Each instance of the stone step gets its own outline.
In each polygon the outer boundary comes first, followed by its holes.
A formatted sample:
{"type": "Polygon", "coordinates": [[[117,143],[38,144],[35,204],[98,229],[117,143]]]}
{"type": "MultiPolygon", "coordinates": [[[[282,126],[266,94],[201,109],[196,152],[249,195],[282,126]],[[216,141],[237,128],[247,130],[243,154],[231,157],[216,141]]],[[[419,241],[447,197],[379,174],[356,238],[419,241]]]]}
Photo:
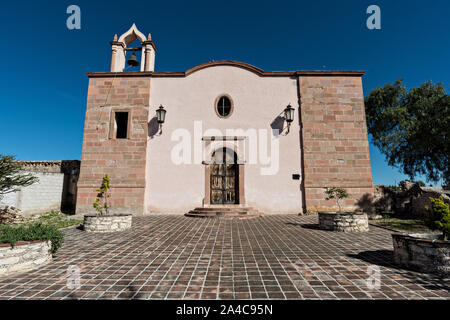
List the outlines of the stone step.
{"type": "Polygon", "coordinates": [[[193,211],[214,211],[233,212],[247,212],[253,210],[255,210],[251,207],[198,207],[192,210],[193,211]]]}
{"type": "Polygon", "coordinates": [[[251,214],[251,212],[232,212],[214,211],[210,211],[192,210],[187,213],[191,214],[195,214],[214,215],[218,216],[220,215],[235,216],[239,216],[244,215],[251,214]]]}
{"type": "Polygon", "coordinates": [[[211,213],[200,213],[196,212],[194,213],[190,212],[185,214],[185,216],[189,217],[204,218],[210,218],[231,219],[246,219],[259,217],[262,215],[258,214],[228,214],[218,215],[211,213]]]}
{"type": "Polygon", "coordinates": [[[253,208],[245,207],[229,208],[231,207],[215,208],[205,208],[199,207],[192,210],[184,215],[189,217],[210,218],[236,218],[240,219],[247,218],[253,218],[258,217],[263,215],[253,208]]]}

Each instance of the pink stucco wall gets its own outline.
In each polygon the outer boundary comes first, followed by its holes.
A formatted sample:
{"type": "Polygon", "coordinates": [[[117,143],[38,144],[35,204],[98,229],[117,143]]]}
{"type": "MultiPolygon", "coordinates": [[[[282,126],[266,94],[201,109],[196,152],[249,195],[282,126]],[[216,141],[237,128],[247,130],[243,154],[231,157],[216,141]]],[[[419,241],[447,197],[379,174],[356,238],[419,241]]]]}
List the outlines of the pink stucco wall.
{"type": "MultiPolygon", "coordinates": [[[[171,140],[173,132],[183,127],[191,134],[191,158],[194,163],[194,144],[205,145],[201,140],[202,136],[219,136],[205,130],[209,129],[219,129],[225,137],[227,129],[265,129],[271,135],[271,124],[289,103],[296,109],[295,118],[288,135],[278,137],[279,145],[279,169],[275,175],[262,175],[260,169],[269,167],[263,163],[251,164],[247,154],[245,167],[244,190],[247,205],[255,208],[264,213],[298,213],[302,210],[300,180],[292,180],[292,174],[301,174],[300,143],[298,119],[298,99],[296,79],[287,76],[279,77],[262,77],[248,70],[234,66],[213,66],[195,72],[184,77],[154,77],[151,82],[149,120],[150,124],[156,109],[162,104],[167,111],[162,135],[153,135],[150,128],[147,149],[145,203],[146,213],[154,212],[183,214],[192,209],[201,206],[205,195],[205,165],[200,162],[189,164],[174,164],[170,155],[174,147],[181,142],[171,140]],[[230,95],[234,103],[233,115],[226,119],[218,118],[214,108],[215,99],[222,94],[230,95]],[[194,121],[201,121],[202,132],[194,136],[194,121]]],[[[270,139],[267,143],[269,156],[271,154],[270,139]]],[[[245,146],[247,153],[249,148],[247,139],[245,146]]]]}

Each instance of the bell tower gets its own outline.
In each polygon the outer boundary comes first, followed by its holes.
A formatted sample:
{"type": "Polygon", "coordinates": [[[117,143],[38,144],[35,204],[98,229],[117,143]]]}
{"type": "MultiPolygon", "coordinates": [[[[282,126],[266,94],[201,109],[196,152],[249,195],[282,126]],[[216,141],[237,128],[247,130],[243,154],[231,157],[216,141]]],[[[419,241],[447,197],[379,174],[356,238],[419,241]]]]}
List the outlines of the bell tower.
{"type": "MultiPolygon", "coordinates": [[[[141,59],[140,60],[140,71],[154,71],[155,57],[156,47],[154,43],[151,39],[151,34],[149,33],[147,38],[139,31],[134,23],[133,24],[130,29],[118,38],[116,33],[113,41],[110,42],[112,48],[111,51],[111,59],[110,72],[124,72],[126,67],[126,55],[127,51],[133,51],[134,54],[140,52],[141,59]],[[130,48],[129,45],[137,39],[141,42],[141,47],[137,48],[130,48]]],[[[137,60],[132,60],[131,63],[136,63],[137,60]]]]}
{"type": "Polygon", "coordinates": [[[108,174],[111,180],[111,213],[131,213],[135,215],[141,215],[145,213],[146,164],[148,131],[151,72],[154,71],[155,45],[151,40],[150,35],[146,38],[133,24],[129,30],[118,38],[116,34],[112,43],[110,72],[91,72],[87,74],[89,79],[80,173],[78,185],[76,212],[80,214],[94,213],[93,203],[96,198],[103,175],[108,174]],[[132,44],[137,43],[138,48],[131,48],[132,44]],[[132,52],[131,56],[127,59],[127,51],[132,52]],[[129,68],[134,66],[137,71],[129,68]]]}

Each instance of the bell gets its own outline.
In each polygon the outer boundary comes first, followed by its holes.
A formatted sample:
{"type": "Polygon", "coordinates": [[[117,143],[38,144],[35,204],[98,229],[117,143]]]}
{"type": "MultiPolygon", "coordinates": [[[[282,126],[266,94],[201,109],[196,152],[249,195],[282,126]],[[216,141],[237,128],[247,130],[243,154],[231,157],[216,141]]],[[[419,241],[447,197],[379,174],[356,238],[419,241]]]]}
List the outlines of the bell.
{"type": "Polygon", "coordinates": [[[127,64],[131,66],[135,67],[139,65],[139,63],[136,56],[134,52],[133,52],[129,59],[127,60],[127,64]]]}

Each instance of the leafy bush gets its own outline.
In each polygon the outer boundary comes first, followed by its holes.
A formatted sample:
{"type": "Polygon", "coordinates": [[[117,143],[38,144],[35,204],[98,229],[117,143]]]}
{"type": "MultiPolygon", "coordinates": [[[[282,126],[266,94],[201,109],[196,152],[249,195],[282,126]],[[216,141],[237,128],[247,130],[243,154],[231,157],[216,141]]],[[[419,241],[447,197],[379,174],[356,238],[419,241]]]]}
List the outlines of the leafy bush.
{"type": "Polygon", "coordinates": [[[425,208],[429,214],[429,215],[425,220],[426,225],[432,230],[440,230],[443,234],[444,240],[448,240],[450,233],[450,208],[449,204],[445,203],[442,195],[438,198],[434,198],[430,197],[431,205],[431,211],[427,205],[425,208]]]}
{"type": "Polygon", "coordinates": [[[415,183],[422,187],[426,187],[426,184],[422,181],[421,180],[413,182],[415,183]]]}
{"type": "Polygon", "coordinates": [[[105,175],[102,180],[102,183],[100,189],[97,189],[97,193],[98,192],[96,201],[93,204],[93,206],[100,216],[104,213],[107,214],[111,205],[108,205],[108,197],[110,197],[109,193],[108,192],[110,189],[110,180],[108,174],[105,174],[105,175]],[[101,205],[100,202],[104,202],[101,205]]]}
{"type": "Polygon", "coordinates": [[[341,209],[340,200],[344,199],[348,197],[348,194],[346,190],[341,188],[333,187],[331,188],[327,188],[325,192],[327,195],[326,200],[336,199],[336,202],[339,208],[339,212],[341,212],[341,209]]]}
{"type": "Polygon", "coordinates": [[[4,225],[0,225],[0,243],[8,243],[14,246],[17,241],[26,241],[43,240],[47,240],[51,241],[51,253],[55,253],[62,245],[64,241],[64,236],[62,232],[58,230],[55,226],[38,223],[32,223],[27,225],[14,226],[4,225]]]}

